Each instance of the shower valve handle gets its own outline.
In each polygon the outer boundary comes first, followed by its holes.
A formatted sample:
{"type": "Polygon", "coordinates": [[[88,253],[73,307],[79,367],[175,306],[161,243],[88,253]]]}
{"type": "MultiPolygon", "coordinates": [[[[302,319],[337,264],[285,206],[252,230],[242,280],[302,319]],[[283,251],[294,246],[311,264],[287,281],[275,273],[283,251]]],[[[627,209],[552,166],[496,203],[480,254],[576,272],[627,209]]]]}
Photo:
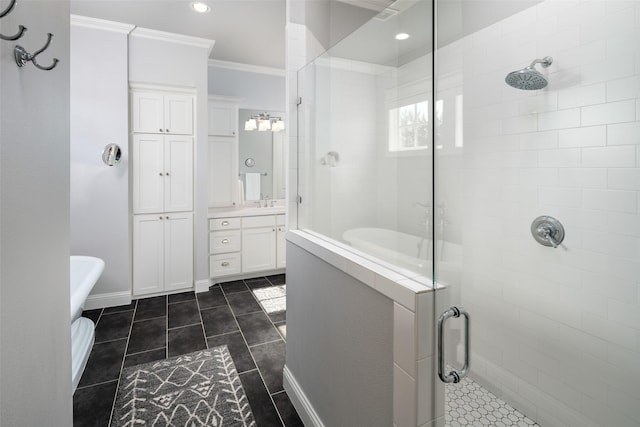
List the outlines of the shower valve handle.
{"type": "Polygon", "coordinates": [[[544,224],[537,227],[536,232],[540,238],[550,243],[552,247],[556,248],[559,244],[553,236],[552,231],[553,231],[551,227],[546,224],[544,224]]]}

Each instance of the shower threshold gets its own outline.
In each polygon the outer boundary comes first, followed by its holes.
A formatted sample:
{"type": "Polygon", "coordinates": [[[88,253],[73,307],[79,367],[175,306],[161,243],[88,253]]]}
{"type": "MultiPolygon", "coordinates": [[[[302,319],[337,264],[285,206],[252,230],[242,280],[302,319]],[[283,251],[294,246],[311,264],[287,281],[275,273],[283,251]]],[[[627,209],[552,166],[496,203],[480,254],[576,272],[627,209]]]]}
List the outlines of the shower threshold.
{"type": "Polygon", "coordinates": [[[527,427],[531,426],[540,427],[537,423],[528,418],[471,379],[466,378],[457,384],[445,384],[445,426],[449,427],[472,426],[484,426],[499,427],[508,426],[527,427]]]}

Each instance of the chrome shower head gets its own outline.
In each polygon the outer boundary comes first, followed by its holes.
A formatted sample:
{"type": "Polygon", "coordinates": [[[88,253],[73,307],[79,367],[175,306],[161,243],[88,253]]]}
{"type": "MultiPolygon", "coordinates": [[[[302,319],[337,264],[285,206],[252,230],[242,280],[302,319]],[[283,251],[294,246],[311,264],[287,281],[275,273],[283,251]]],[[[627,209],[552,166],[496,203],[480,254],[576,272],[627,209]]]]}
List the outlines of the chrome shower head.
{"type": "Polygon", "coordinates": [[[539,63],[545,68],[549,67],[554,60],[548,56],[542,59],[536,59],[527,67],[523,69],[511,72],[506,76],[505,81],[508,85],[517,89],[528,90],[535,90],[542,89],[547,86],[548,83],[545,77],[535,69],[535,65],[539,63]]]}

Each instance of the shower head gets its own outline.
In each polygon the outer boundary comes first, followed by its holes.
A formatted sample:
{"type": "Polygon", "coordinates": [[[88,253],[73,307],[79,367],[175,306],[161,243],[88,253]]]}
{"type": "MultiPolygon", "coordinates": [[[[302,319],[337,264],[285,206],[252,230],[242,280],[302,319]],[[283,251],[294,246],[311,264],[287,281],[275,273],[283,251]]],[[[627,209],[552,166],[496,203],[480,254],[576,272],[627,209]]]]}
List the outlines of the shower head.
{"type": "Polygon", "coordinates": [[[548,56],[542,59],[536,59],[528,66],[523,69],[511,72],[506,76],[505,81],[508,85],[517,89],[528,90],[535,90],[542,89],[547,86],[548,83],[545,77],[535,69],[535,65],[539,63],[545,68],[549,67],[553,61],[552,57],[548,56]]]}

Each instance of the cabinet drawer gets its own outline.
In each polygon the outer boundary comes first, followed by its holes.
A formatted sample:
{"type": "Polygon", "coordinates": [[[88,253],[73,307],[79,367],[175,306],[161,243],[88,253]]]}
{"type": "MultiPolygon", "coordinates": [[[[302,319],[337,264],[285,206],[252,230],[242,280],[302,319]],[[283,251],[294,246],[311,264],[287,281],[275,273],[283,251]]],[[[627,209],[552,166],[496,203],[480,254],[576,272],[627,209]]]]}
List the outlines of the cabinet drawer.
{"type": "Polygon", "coordinates": [[[228,275],[239,274],[241,271],[241,257],[240,253],[229,253],[231,254],[210,255],[210,263],[209,268],[211,277],[216,277],[228,275]]]}
{"type": "Polygon", "coordinates": [[[277,215],[276,218],[276,225],[280,226],[284,226],[285,224],[285,215],[277,215]]]}
{"type": "Polygon", "coordinates": [[[241,248],[241,230],[230,230],[228,231],[216,231],[210,232],[210,236],[209,243],[210,253],[215,254],[234,252],[239,252],[241,248]]]}
{"type": "Polygon", "coordinates": [[[240,229],[240,217],[234,217],[232,218],[215,218],[209,220],[209,227],[211,231],[217,230],[221,230],[240,229]]]}
{"type": "Polygon", "coordinates": [[[276,225],[275,219],[275,215],[268,215],[264,216],[242,217],[242,227],[245,228],[268,227],[272,227],[276,225]]]}

